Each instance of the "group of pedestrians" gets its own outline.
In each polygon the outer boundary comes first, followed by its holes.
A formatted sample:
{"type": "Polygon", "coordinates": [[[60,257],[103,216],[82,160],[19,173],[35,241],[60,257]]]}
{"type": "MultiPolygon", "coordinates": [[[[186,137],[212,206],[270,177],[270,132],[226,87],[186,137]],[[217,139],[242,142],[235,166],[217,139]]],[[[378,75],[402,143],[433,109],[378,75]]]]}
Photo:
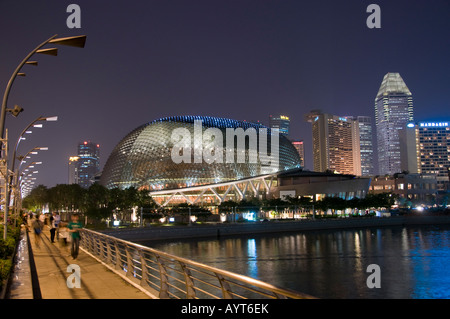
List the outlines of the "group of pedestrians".
{"type": "MultiPolygon", "coordinates": [[[[53,212],[49,219],[50,235],[50,239],[51,243],[55,243],[55,239],[60,241],[65,247],[69,241],[71,243],[70,250],[70,254],[74,260],[78,257],[79,250],[80,234],[79,230],[83,227],[81,221],[80,223],[78,214],[72,214],[70,222],[63,222],[58,212],[53,212]]],[[[36,247],[40,249],[41,241],[41,236],[45,223],[46,219],[44,214],[38,214],[33,217],[30,215],[31,228],[34,235],[36,247]]]]}

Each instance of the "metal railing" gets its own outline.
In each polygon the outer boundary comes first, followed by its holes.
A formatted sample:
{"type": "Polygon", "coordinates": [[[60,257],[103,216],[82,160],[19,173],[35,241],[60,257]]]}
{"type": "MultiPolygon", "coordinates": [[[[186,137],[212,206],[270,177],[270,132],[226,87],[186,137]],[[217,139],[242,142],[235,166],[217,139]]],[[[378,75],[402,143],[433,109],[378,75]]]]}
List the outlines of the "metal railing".
{"type": "Polygon", "coordinates": [[[260,299],[264,298],[279,299],[289,298],[294,299],[310,299],[314,297],[288,289],[283,289],[255,279],[213,267],[187,259],[179,257],[157,250],[87,229],[82,229],[81,247],[126,279],[142,288],[154,298],[167,299],[260,299]]]}

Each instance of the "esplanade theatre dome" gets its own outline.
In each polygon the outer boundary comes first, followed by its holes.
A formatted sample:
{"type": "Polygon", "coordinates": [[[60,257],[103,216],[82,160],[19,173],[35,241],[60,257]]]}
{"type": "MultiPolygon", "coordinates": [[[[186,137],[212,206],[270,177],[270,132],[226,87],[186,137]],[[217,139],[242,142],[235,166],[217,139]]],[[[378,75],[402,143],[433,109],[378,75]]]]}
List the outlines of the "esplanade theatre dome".
{"type": "Polygon", "coordinates": [[[119,142],[111,153],[104,167],[100,181],[101,184],[109,188],[127,188],[133,186],[139,189],[144,188],[151,191],[175,189],[234,181],[258,176],[266,174],[272,174],[300,167],[300,158],[296,150],[287,138],[264,126],[257,124],[229,119],[203,116],[176,116],[158,119],[134,129],[119,142]],[[230,134],[230,132],[238,134],[244,132],[245,147],[238,143],[239,137],[230,134]],[[245,154],[245,161],[237,159],[239,154],[245,154]],[[254,157],[256,146],[258,157],[254,157]]]}

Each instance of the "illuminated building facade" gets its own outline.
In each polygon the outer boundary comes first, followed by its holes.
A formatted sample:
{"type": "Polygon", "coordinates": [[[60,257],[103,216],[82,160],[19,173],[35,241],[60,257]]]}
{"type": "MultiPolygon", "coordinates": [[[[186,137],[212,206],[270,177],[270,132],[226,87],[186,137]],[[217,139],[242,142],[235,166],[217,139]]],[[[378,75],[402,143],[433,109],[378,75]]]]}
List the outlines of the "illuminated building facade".
{"type": "Polygon", "coordinates": [[[90,141],[85,141],[78,144],[77,176],[75,178],[80,186],[84,188],[89,188],[94,182],[95,176],[99,173],[100,149],[99,145],[90,141]]]}
{"type": "Polygon", "coordinates": [[[305,165],[304,158],[305,160],[304,149],[304,141],[302,140],[292,140],[292,144],[297,151],[300,157],[300,163],[301,167],[304,167],[305,165]]]}
{"type": "Polygon", "coordinates": [[[450,121],[441,121],[439,122],[427,122],[409,123],[407,126],[407,138],[405,144],[408,148],[410,154],[409,158],[414,158],[417,172],[423,174],[436,175],[438,188],[441,191],[448,190],[450,166],[450,121]]]}
{"type": "Polygon", "coordinates": [[[392,193],[399,196],[398,202],[402,206],[407,205],[407,201],[413,201],[417,203],[431,203],[436,196],[438,192],[437,180],[435,175],[425,174],[419,174],[415,173],[411,174],[401,173],[397,173],[393,175],[374,176],[371,181],[369,191],[370,194],[392,193]]]}
{"type": "Polygon", "coordinates": [[[72,156],[69,158],[68,169],[68,184],[78,184],[78,163],[79,157],[77,156],[72,156]]]}
{"type": "MultiPolygon", "coordinates": [[[[252,198],[273,198],[288,193],[295,197],[308,196],[319,198],[326,196],[364,197],[368,190],[370,179],[344,175],[303,171],[300,164],[300,156],[292,144],[285,136],[277,134],[268,128],[257,124],[228,119],[202,116],[175,116],[155,120],[137,128],[124,137],[112,151],[105,165],[99,183],[109,188],[127,188],[132,186],[141,189],[148,189],[151,196],[158,205],[164,207],[184,203],[203,206],[214,211],[220,203],[231,200],[236,201],[252,198]],[[264,151],[259,153],[258,161],[250,162],[248,157],[250,150],[247,146],[243,151],[236,142],[230,147],[227,139],[222,141],[224,154],[230,152],[236,156],[242,152],[246,155],[246,162],[206,162],[204,157],[201,161],[195,162],[196,155],[195,147],[186,162],[175,163],[173,154],[179,155],[176,146],[179,140],[177,133],[180,128],[190,136],[197,134],[203,136],[202,141],[204,147],[212,140],[204,138],[208,131],[212,129],[226,137],[228,130],[236,131],[241,129],[247,133],[252,130],[257,131],[258,141],[266,141],[265,144],[258,143],[259,149],[265,145],[271,156],[278,155],[277,166],[269,165],[262,160],[264,151]],[[279,138],[278,147],[273,147],[272,139],[279,138]],[[198,131],[196,121],[201,121],[202,125],[198,131]]],[[[195,138],[185,145],[191,146],[196,144],[195,138]]],[[[248,135],[249,144],[251,139],[248,135]]]]}
{"type": "Polygon", "coordinates": [[[313,167],[314,171],[319,172],[329,171],[341,174],[361,175],[360,135],[358,122],[349,118],[323,113],[317,110],[315,110],[305,115],[305,120],[312,124],[313,138],[313,167]]]}
{"type": "Polygon", "coordinates": [[[127,188],[132,186],[141,189],[148,189],[156,201],[161,205],[179,199],[194,203],[212,202],[243,198],[249,194],[261,196],[277,181],[273,175],[279,172],[300,167],[300,156],[287,138],[261,125],[229,119],[203,116],[175,116],[155,120],[136,128],[121,140],[113,150],[105,164],[100,181],[101,184],[109,188],[127,188]],[[223,138],[220,151],[214,151],[216,156],[223,154],[222,159],[228,159],[227,154],[231,154],[233,161],[224,160],[208,162],[204,152],[211,139],[205,137],[210,132],[215,132],[223,138]],[[177,132],[186,132],[188,137],[193,137],[180,152],[177,132]],[[253,140],[257,141],[258,153],[254,161],[249,160],[252,150],[250,146],[253,140]],[[239,137],[227,134],[239,132],[245,133],[245,148],[240,148],[239,137]],[[203,148],[203,156],[197,159],[197,150],[203,148]],[[185,161],[176,161],[179,155],[184,156],[185,161]],[[200,137],[200,145],[196,144],[195,136],[200,137]],[[194,146],[187,157],[184,152],[194,146]],[[239,160],[239,154],[243,155],[244,162],[239,160]],[[267,158],[278,159],[275,161],[267,161],[267,158]],[[202,123],[200,127],[196,126],[198,122],[202,123]],[[253,131],[255,139],[250,137],[253,131]]]}
{"type": "Polygon", "coordinates": [[[345,117],[358,122],[359,129],[360,143],[360,148],[361,176],[371,176],[375,174],[374,171],[373,145],[373,135],[372,122],[371,117],[367,116],[354,116],[350,117],[345,117]]]}
{"type": "Polygon", "coordinates": [[[288,136],[289,136],[290,119],[288,116],[284,115],[280,115],[274,116],[275,115],[270,115],[269,120],[269,127],[272,129],[278,129],[281,135],[288,136]]]}
{"type": "Polygon", "coordinates": [[[399,73],[387,73],[384,77],[375,99],[375,114],[377,135],[378,155],[379,170],[378,174],[382,175],[386,174],[391,175],[402,171],[401,164],[401,145],[400,136],[408,123],[413,121],[413,101],[412,94],[406,85],[399,73]]]}

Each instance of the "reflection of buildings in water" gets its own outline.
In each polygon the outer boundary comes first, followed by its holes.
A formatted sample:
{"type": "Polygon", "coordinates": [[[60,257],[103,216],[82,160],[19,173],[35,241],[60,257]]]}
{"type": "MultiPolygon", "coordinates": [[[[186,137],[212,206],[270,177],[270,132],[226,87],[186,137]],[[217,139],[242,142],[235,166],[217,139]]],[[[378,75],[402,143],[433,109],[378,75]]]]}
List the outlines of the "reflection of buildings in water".
{"type": "Polygon", "coordinates": [[[216,267],[252,277],[278,286],[304,292],[322,298],[384,298],[388,299],[438,296],[435,289],[440,289],[441,297],[449,286],[450,279],[445,267],[450,261],[448,250],[450,246],[450,232],[448,228],[443,230],[428,228],[383,227],[352,230],[330,231],[308,231],[297,233],[247,236],[216,239],[194,240],[172,243],[163,243],[152,247],[216,267]],[[369,275],[366,268],[371,264],[378,264],[381,270],[381,288],[367,288],[366,281],[369,275]],[[443,287],[447,281],[447,288],[443,287]]]}

